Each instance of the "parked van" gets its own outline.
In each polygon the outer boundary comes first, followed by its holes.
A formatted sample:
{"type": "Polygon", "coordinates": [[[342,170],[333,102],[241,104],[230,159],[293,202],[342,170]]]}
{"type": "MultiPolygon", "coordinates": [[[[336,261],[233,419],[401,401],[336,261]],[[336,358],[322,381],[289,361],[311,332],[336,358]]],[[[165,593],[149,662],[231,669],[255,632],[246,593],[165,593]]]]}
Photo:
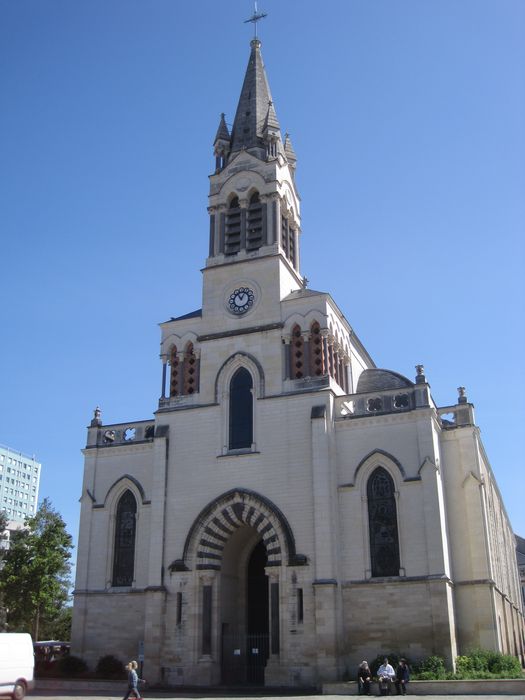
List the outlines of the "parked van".
{"type": "Polygon", "coordinates": [[[30,634],[18,633],[0,633],[0,695],[10,695],[15,700],[22,700],[28,690],[34,688],[34,657],[32,640],[30,634]]]}

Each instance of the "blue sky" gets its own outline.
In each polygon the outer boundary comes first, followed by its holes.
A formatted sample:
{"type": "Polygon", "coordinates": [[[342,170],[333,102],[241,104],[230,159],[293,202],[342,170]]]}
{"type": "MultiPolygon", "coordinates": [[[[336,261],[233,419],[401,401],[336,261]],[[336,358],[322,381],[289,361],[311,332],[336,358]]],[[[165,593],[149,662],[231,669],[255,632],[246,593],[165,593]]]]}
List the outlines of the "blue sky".
{"type": "MultiPolygon", "coordinates": [[[[248,57],[252,27],[242,23],[254,10],[249,1],[184,3],[173,0],[0,0],[0,225],[1,229],[0,308],[0,443],[36,456],[43,464],[41,497],[49,496],[76,539],[86,428],[98,403],[105,423],[151,418],[160,393],[159,322],[201,307],[201,270],[207,254],[207,177],[213,170],[212,144],[222,110],[232,122],[248,57]]],[[[269,16],[259,25],[262,50],[280,123],[291,135],[298,158],[297,180],[302,199],[301,267],[312,288],[330,292],[378,365],[414,378],[414,365],[422,363],[438,405],[455,403],[458,386],[465,385],[515,531],[524,536],[522,433],[525,422],[523,356],[524,330],[525,122],[525,4],[520,0],[332,0],[323,4],[295,0],[259,2],[269,16]]]]}

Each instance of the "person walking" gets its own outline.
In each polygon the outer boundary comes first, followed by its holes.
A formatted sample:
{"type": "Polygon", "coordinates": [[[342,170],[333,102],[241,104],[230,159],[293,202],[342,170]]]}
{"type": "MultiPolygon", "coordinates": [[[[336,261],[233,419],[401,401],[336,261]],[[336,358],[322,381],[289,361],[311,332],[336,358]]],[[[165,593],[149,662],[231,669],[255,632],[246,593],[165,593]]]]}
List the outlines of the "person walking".
{"type": "Polygon", "coordinates": [[[123,699],[124,700],[128,700],[132,695],[139,700],[142,700],[138,685],[142,681],[138,677],[137,671],[138,665],[136,661],[130,661],[125,667],[128,673],[128,690],[123,699]]]}

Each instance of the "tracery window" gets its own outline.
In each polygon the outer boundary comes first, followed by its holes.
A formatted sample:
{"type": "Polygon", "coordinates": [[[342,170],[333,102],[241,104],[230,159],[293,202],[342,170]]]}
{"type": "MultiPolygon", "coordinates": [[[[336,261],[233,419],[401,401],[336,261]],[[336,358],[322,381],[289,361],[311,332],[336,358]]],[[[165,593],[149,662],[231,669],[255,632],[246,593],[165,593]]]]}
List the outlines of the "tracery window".
{"type": "Polygon", "coordinates": [[[310,345],[310,362],[311,374],[314,376],[320,376],[324,375],[326,370],[325,361],[325,356],[323,342],[323,338],[320,331],[320,326],[318,322],[314,322],[311,326],[310,345]]]}
{"type": "Polygon", "coordinates": [[[300,326],[296,324],[292,330],[292,336],[290,346],[290,365],[291,377],[294,379],[299,379],[303,377],[305,372],[304,363],[304,340],[300,326]]]}
{"type": "Polygon", "coordinates": [[[367,484],[367,492],[370,542],[371,569],[373,577],[392,576],[398,576],[400,567],[397,517],[394,482],[386,470],[382,467],[377,467],[371,475],[367,484]]]}
{"type": "Polygon", "coordinates": [[[170,354],[170,394],[169,392],[170,397],[177,396],[179,393],[179,361],[176,346],[172,346],[170,354]]]}
{"type": "Polygon", "coordinates": [[[170,371],[169,397],[173,397],[186,395],[190,395],[199,391],[199,359],[195,351],[192,343],[188,341],[184,353],[178,353],[176,346],[172,346],[169,357],[170,371]]]}
{"type": "Polygon", "coordinates": [[[251,373],[246,369],[241,367],[236,371],[231,380],[230,385],[229,416],[229,449],[234,449],[251,448],[253,441],[253,383],[251,373]]]}
{"type": "Polygon", "coordinates": [[[184,394],[189,395],[193,394],[194,392],[198,390],[198,365],[197,358],[195,354],[193,345],[191,342],[187,344],[184,356],[183,377],[184,375],[184,394]]]}
{"type": "Polygon", "coordinates": [[[118,503],[116,514],[114,556],[112,585],[116,587],[132,585],[134,573],[135,540],[136,534],[136,518],[137,506],[135,498],[129,488],[121,497],[118,503]]]}

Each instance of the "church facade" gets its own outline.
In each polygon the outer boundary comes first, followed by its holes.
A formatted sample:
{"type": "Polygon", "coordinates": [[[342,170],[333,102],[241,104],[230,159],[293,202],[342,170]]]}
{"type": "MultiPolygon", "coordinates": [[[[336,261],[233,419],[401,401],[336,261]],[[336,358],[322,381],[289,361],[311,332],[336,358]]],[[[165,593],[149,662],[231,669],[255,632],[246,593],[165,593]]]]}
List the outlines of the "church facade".
{"type": "Polygon", "coordinates": [[[282,136],[264,68],[258,39],[254,39],[231,133],[222,115],[215,142],[215,173],[210,177],[208,258],[203,272],[202,308],[161,324],[162,394],[153,419],[104,425],[98,409],[87,431],[71,650],[93,665],[104,654],[143,659],[147,680],[174,685],[258,684],[272,686],[313,686],[343,677],[363,659],[394,651],[414,660],[433,654],[443,655],[452,666],[457,655],[476,645],[524,657],[523,612],[512,530],[476,427],[473,407],[462,388],[452,405],[436,407],[422,366],[417,366],[413,380],[377,367],[330,294],[309,289],[300,271],[300,202],[295,183],[296,157],[288,136],[282,136]]]}

